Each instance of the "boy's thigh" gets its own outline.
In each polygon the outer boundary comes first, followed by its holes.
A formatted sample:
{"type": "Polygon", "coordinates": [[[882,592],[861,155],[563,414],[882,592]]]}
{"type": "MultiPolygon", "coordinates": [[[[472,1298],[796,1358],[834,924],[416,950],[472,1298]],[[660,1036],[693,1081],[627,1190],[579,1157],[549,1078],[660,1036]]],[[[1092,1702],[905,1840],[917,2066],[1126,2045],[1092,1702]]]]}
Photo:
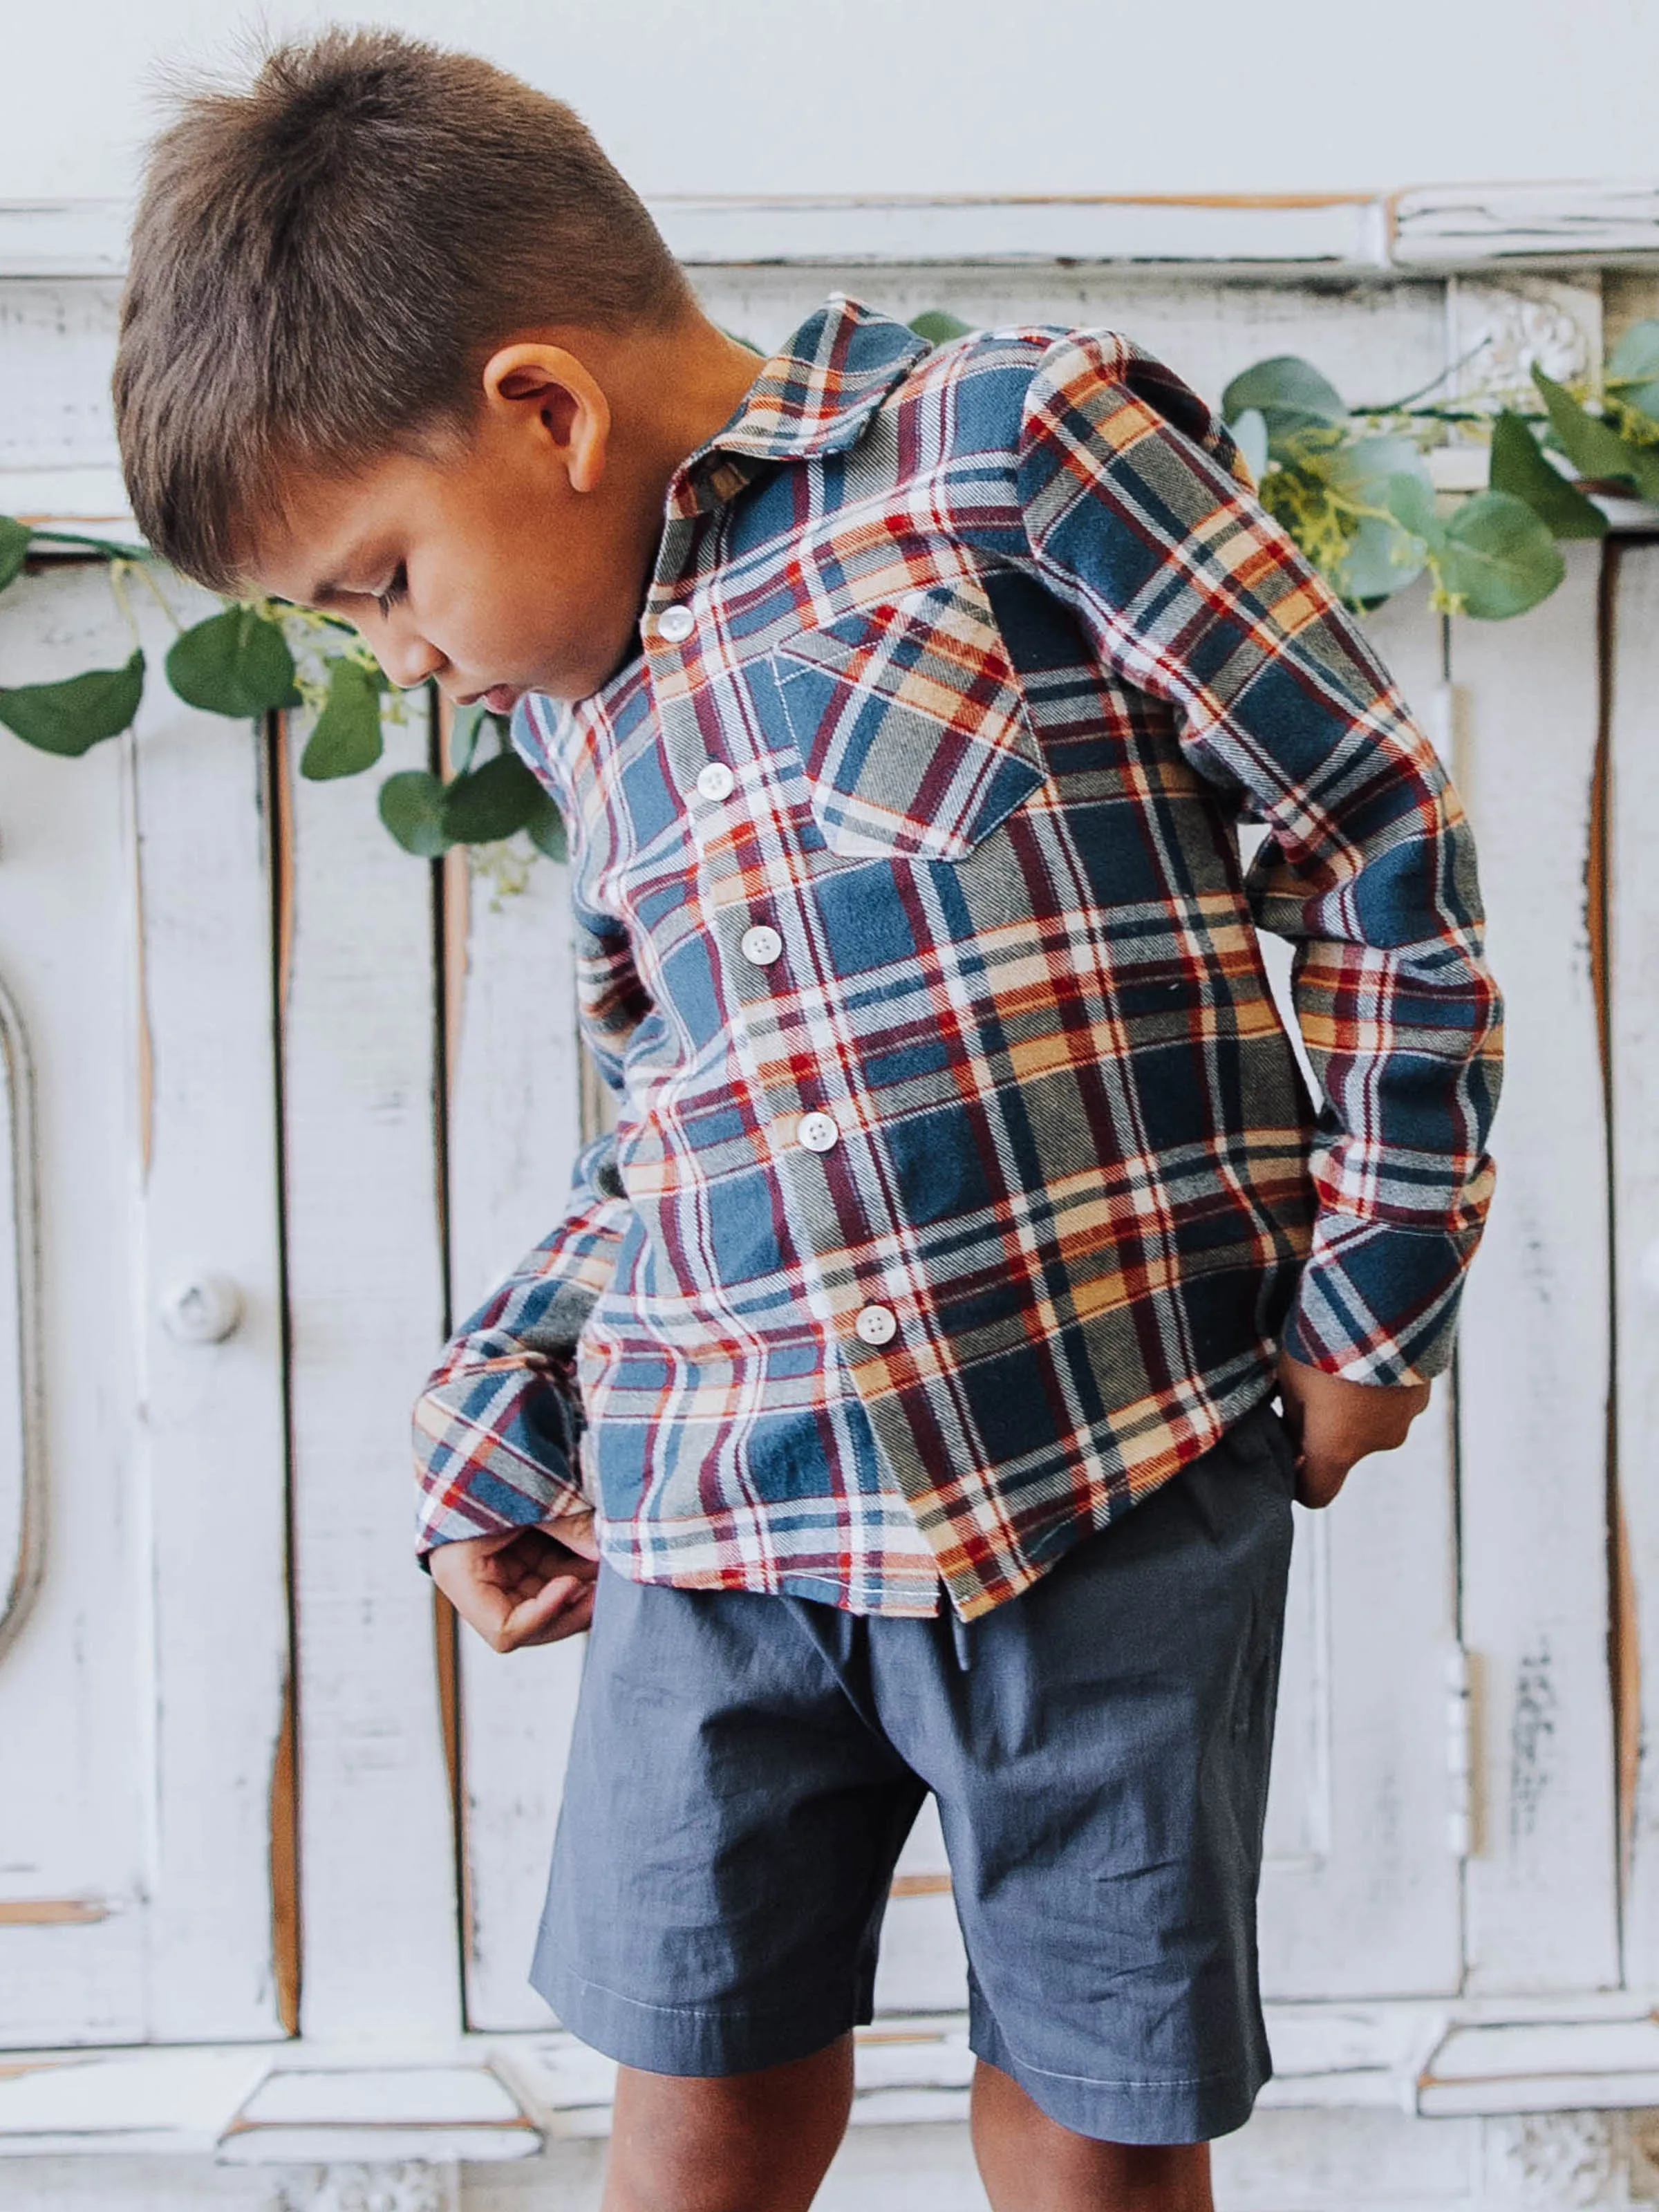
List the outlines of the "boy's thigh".
{"type": "Polygon", "coordinates": [[[1291,1538],[1293,1449],[1277,1415],[1263,1405],[1117,1524],[1086,1539],[1022,1597],[969,1626],[964,1667],[943,1674],[931,1719],[913,1729],[883,1697],[893,1738],[937,1791],[971,1969],[971,2039],[976,2053],[1014,2076],[1048,2115],[1082,2133],[1124,2142],[1194,2142],[1241,2125],[1269,2068],[1257,1991],[1255,1914],[1291,1538]]]}
{"type": "Polygon", "coordinates": [[[842,1678],[859,1659],[862,1623],[836,1620],[847,1664],[796,1619],[802,1600],[634,1583],[601,1569],[544,1917],[531,1978],[568,2027],[607,2055],[652,2073],[713,2075],[747,2072],[805,2057],[870,2015],[879,1921],[896,1858],[922,1800],[923,1787],[859,1710],[842,1678]]]}

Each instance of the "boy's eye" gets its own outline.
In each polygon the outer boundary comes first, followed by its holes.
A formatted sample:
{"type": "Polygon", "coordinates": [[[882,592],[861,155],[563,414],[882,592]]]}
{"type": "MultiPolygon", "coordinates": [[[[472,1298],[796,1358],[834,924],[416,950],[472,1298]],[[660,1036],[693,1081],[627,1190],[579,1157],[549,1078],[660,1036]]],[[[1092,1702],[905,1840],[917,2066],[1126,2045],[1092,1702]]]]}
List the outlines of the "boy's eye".
{"type": "Polygon", "coordinates": [[[376,605],[383,617],[388,614],[392,606],[403,599],[407,592],[407,576],[404,564],[399,563],[392,579],[382,592],[374,595],[376,605]]]}

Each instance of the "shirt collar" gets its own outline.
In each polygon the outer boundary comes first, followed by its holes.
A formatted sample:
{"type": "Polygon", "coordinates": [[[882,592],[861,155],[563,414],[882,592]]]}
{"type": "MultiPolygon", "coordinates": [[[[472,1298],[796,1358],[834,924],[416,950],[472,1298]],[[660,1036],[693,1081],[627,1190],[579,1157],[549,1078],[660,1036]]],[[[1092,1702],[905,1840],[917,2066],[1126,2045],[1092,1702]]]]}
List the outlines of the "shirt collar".
{"type": "MultiPolygon", "coordinates": [[[[763,365],[736,415],[684,465],[679,478],[690,489],[700,477],[720,496],[718,455],[733,455],[752,459],[805,459],[843,449],[860,438],[883,399],[930,346],[908,327],[841,294],[835,294],[763,365]]],[[[690,504],[704,504],[695,494],[690,504]]]]}

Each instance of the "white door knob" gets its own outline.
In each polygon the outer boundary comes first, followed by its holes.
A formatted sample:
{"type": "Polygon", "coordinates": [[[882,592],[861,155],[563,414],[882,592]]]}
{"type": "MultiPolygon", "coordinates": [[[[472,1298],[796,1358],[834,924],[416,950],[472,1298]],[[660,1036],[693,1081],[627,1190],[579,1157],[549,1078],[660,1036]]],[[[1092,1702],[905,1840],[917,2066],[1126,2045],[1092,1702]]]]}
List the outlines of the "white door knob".
{"type": "Polygon", "coordinates": [[[205,1274],[176,1284],[163,1295],[161,1310],[163,1324],[171,1336],[182,1344],[204,1345],[222,1341],[234,1333],[244,1315],[241,1292],[234,1282],[222,1276],[205,1274]]]}

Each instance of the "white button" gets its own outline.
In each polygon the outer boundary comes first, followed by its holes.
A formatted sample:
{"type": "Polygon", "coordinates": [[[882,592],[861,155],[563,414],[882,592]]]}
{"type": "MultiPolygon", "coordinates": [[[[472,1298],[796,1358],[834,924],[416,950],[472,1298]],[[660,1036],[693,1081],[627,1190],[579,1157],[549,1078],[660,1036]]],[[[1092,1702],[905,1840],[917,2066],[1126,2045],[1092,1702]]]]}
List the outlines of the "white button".
{"type": "Polygon", "coordinates": [[[731,769],[722,763],[710,762],[701,769],[696,778],[696,789],[705,798],[713,801],[724,800],[731,795],[735,787],[736,779],[731,769]]]}
{"type": "Polygon", "coordinates": [[[828,1113],[811,1112],[800,1116],[796,1127],[797,1139],[803,1147],[816,1153],[823,1153],[833,1149],[839,1139],[840,1133],[837,1123],[828,1113]]]}
{"type": "Polygon", "coordinates": [[[881,1304],[870,1304],[860,1310],[855,1319],[854,1330],[859,1338],[866,1344],[879,1346],[890,1342],[897,1333],[897,1321],[891,1310],[881,1304]]]}
{"type": "Polygon", "coordinates": [[[670,642],[681,642],[690,637],[696,627],[696,618],[690,608],[684,605],[676,604],[666,607],[659,617],[657,625],[659,635],[670,642]]]}
{"type": "Polygon", "coordinates": [[[784,944],[779,933],[769,926],[757,925],[745,930],[740,940],[740,949],[744,957],[752,963],[762,966],[770,965],[781,957],[784,944]]]}

